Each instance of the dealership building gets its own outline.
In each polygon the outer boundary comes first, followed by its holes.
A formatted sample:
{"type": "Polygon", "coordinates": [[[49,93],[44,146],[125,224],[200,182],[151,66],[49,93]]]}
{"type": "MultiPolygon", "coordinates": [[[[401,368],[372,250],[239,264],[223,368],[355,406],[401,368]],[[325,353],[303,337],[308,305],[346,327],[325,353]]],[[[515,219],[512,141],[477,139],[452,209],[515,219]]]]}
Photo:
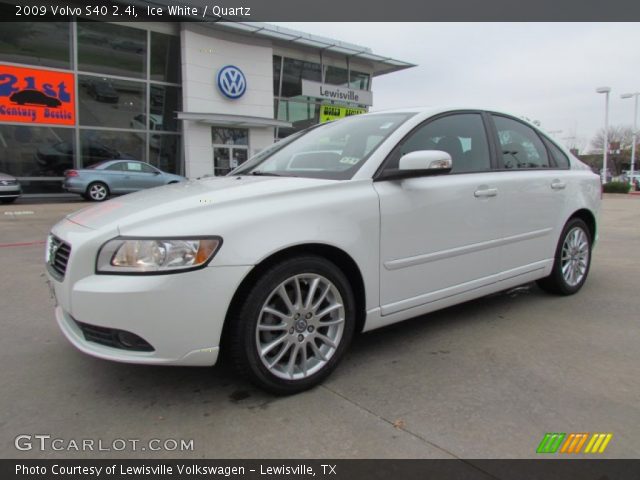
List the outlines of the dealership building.
{"type": "Polygon", "coordinates": [[[379,55],[364,47],[262,23],[222,22],[112,23],[80,20],[71,22],[4,23],[0,33],[0,171],[18,177],[26,194],[62,194],[61,180],[65,170],[87,166],[110,158],[131,158],[146,161],[163,170],[193,178],[209,175],[223,175],[278,139],[318,123],[367,111],[374,103],[373,77],[408,68],[413,64],[379,55]]]}

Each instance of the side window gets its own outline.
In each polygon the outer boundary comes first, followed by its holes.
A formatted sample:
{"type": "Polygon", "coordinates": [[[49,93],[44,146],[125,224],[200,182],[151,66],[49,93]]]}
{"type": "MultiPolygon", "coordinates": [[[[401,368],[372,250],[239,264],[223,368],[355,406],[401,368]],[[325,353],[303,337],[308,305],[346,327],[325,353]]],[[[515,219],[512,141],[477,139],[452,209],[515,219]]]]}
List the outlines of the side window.
{"type": "Polygon", "coordinates": [[[122,162],[118,162],[110,165],[106,168],[106,170],[113,171],[122,171],[123,164],[122,162]]]}
{"type": "Polygon", "coordinates": [[[570,163],[569,159],[564,152],[552,142],[546,139],[545,143],[546,143],[555,163],[556,167],[563,169],[567,169],[570,167],[570,163]]]}
{"type": "Polygon", "coordinates": [[[147,173],[155,173],[155,169],[148,165],[143,163],[141,163],[142,172],[147,173]]]}
{"type": "Polygon", "coordinates": [[[490,156],[486,133],[481,115],[473,113],[474,114],[453,114],[428,122],[417,130],[397,148],[387,168],[398,168],[400,158],[407,153],[419,150],[440,150],[449,153],[453,162],[452,173],[480,172],[490,170],[490,156]]]}
{"type": "Polygon", "coordinates": [[[125,170],[129,171],[130,172],[142,172],[142,164],[138,162],[126,162],[126,166],[125,170]]]}
{"type": "Polygon", "coordinates": [[[518,121],[501,116],[493,115],[494,120],[502,153],[503,164],[505,169],[518,169],[549,168],[550,164],[546,149],[542,141],[536,132],[530,127],[518,121]]]}

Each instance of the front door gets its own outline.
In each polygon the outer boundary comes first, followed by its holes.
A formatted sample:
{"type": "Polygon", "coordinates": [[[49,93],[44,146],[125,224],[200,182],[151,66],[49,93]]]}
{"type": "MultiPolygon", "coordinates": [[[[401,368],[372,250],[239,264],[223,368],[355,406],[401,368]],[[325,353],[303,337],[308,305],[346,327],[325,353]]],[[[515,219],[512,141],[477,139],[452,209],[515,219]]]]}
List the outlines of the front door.
{"type": "Polygon", "coordinates": [[[422,305],[495,282],[499,269],[499,249],[503,213],[499,210],[497,199],[500,193],[494,184],[490,149],[483,116],[478,112],[450,114],[427,121],[398,145],[385,164],[385,168],[397,168],[401,155],[418,150],[442,150],[450,154],[453,161],[452,173],[443,175],[373,182],[380,199],[381,225],[380,277],[382,314],[386,315],[422,305]]]}
{"type": "Polygon", "coordinates": [[[248,130],[245,129],[212,127],[213,153],[213,170],[215,176],[224,176],[248,159],[248,130]]]}

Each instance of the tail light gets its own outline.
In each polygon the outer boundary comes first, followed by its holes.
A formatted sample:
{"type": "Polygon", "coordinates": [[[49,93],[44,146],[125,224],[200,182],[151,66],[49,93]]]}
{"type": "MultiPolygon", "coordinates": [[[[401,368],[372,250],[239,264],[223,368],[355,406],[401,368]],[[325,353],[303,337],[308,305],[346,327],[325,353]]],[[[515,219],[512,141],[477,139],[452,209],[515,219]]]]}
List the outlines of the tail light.
{"type": "Polygon", "coordinates": [[[79,176],[79,173],[75,170],[66,170],[64,174],[65,174],[65,177],[75,177],[79,176]]]}

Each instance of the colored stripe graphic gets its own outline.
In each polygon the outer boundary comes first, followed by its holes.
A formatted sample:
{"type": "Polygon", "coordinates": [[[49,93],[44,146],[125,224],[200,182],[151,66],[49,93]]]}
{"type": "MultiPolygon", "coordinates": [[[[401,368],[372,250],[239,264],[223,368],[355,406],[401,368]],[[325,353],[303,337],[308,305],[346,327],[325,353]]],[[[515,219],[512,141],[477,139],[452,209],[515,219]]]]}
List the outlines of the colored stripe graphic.
{"type": "Polygon", "coordinates": [[[538,447],[536,451],[538,453],[556,453],[567,433],[546,433],[544,437],[538,447]]]}
{"type": "Polygon", "coordinates": [[[560,451],[560,453],[576,454],[580,452],[589,435],[588,433],[572,433],[569,434],[560,451]]]}
{"type": "Polygon", "coordinates": [[[594,433],[589,442],[586,448],[584,453],[603,453],[606,449],[608,445],[612,438],[613,434],[611,433],[594,433]]]}
{"type": "Polygon", "coordinates": [[[599,454],[605,452],[613,436],[613,433],[568,433],[570,434],[553,432],[545,434],[535,453],[552,454],[556,453],[567,454],[575,454],[584,453],[599,454]],[[586,449],[582,450],[586,443],[586,449]]]}

